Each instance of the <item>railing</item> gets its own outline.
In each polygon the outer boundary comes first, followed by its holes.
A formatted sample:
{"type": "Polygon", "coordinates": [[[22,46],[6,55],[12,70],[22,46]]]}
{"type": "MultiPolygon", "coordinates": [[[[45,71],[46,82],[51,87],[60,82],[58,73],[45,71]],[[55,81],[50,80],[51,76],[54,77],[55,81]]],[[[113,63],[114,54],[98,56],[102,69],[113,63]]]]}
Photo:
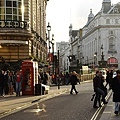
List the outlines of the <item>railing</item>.
{"type": "Polygon", "coordinates": [[[81,80],[81,82],[89,80],[93,80],[93,79],[95,76],[95,74],[84,74],[80,76],[81,80]]]}
{"type": "Polygon", "coordinates": [[[28,29],[29,25],[27,22],[23,21],[19,21],[5,20],[0,20],[0,28],[15,28],[28,29]]]}

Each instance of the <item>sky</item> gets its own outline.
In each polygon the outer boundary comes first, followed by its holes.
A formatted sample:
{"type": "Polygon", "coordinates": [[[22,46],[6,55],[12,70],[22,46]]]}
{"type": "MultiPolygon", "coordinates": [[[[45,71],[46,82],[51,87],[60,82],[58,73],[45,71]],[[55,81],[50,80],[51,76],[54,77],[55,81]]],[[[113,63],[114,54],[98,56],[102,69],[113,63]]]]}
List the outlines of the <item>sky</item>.
{"type": "MultiPolygon", "coordinates": [[[[69,40],[69,27],[71,23],[73,27],[73,30],[78,30],[83,27],[87,22],[88,16],[90,12],[90,9],[92,9],[93,14],[96,15],[101,9],[103,0],[50,0],[47,2],[46,13],[46,27],[49,21],[50,22],[51,28],[51,38],[53,33],[54,34],[54,38],[55,42],[59,42],[63,41],[68,42],[69,40]]],[[[117,4],[116,3],[120,2],[119,0],[111,0],[112,5],[113,4],[117,4]]]]}

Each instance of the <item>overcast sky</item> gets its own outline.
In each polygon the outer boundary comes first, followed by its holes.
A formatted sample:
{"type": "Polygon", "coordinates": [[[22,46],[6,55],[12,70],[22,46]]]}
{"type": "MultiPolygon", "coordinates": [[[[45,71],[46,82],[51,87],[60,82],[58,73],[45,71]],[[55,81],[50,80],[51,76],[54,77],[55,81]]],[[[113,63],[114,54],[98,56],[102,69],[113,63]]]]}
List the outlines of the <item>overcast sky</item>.
{"type": "MultiPolygon", "coordinates": [[[[102,4],[103,0],[50,0],[47,2],[46,15],[46,19],[47,23],[50,22],[51,28],[51,34],[55,34],[54,35],[55,42],[68,41],[69,39],[69,25],[72,24],[74,30],[77,30],[81,28],[86,24],[88,16],[90,12],[90,9],[92,9],[94,15],[99,12],[102,6],[102,4]]],[[[120,1],[118,0],[111,0],[112,5],[113,4],[115,4],[120,1]]]]}

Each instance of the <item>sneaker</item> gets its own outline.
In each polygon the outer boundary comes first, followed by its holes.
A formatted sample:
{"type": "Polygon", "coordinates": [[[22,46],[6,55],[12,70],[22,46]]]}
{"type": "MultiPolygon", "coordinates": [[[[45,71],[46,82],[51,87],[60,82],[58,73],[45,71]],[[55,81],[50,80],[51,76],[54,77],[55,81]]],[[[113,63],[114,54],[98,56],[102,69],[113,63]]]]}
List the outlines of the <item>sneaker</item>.
{"type": "Polygon", "coordinates": [[[113,112],[117,115],[118,115],[118,111],[113,112]]]}

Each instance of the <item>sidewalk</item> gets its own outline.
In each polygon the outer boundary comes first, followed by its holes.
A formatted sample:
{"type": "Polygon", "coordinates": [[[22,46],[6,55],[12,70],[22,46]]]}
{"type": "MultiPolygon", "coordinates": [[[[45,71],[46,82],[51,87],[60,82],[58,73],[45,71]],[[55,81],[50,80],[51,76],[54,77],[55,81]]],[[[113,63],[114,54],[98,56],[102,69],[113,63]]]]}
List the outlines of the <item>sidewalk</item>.
{"type": "Polygon", "coordinates": [[[16,111],[18,111],[27,107],[31,105],[40,100],[41,101],[54,97],[58,95],[69,91],[70,87],[69,85],[67,86],[60,86],[60,89],[58,89],[58,86],[50,87],[50,91],[49,89],[48,94],[36,96],[24,96],[16,97],[16,96],[15,92],[14,95],[5,95],[5,97],[0,97],[0,109],[1,107],[0,112],[0,118],[1,118],[11,113],[11,112],[14,113],[16,111]]]}
{"type": "Polygon", "coordinates": [[[101,120],[120,120],[120,115],[115,115],[114,112],[114,102],[113,104],[112,99],[113,95],[112,94],[107,105],[100,119],[101,120]]]}

